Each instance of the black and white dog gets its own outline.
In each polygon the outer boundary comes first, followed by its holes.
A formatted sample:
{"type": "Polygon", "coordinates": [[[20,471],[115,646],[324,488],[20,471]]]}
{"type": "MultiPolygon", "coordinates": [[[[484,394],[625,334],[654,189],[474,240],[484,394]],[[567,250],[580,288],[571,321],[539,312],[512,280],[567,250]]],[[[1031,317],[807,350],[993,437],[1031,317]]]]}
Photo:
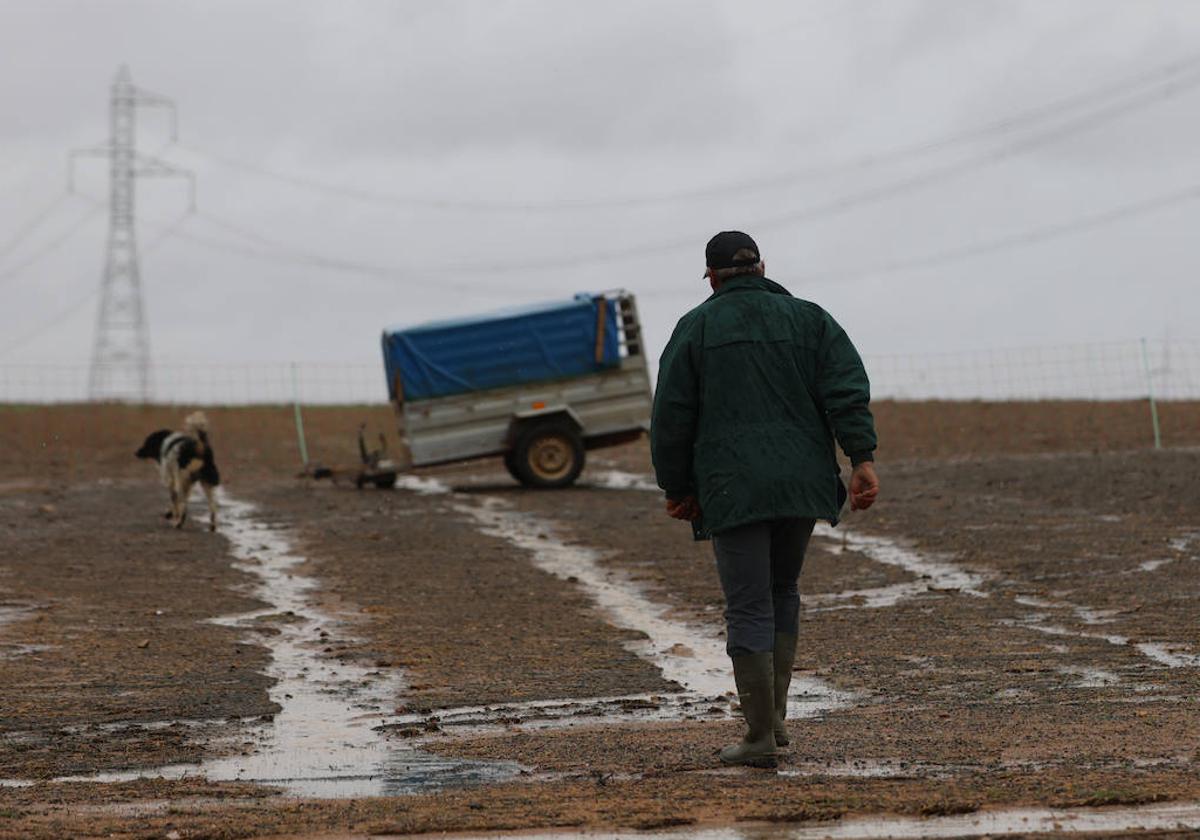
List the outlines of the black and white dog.
{"type": "Polygon", "coordinates": [[[207,419],[202,412],[195,412],[185,419],[186,433],[162,429],[150,434],[135,455],[139,458],[155,460],[158,464],[162,481],[169,491],[171,507],[165,516],[177,528],[181,528],[187,517],[187,502],[193,485],[199,482],[207,499],[210,516],[210,530],[215,531],[217,522],[217,506],[215,492],[220,480],[213,453],[207,434],[207,419]]]}

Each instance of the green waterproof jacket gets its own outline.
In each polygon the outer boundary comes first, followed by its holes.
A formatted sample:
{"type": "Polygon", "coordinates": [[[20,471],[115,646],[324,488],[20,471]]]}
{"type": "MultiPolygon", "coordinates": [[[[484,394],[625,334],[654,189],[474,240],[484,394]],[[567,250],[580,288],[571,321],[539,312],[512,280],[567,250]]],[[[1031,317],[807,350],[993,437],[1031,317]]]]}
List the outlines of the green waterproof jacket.
{"type": "Polygon", "coordinates": [[[844,330],[819,305],[792,297],[782,286],[756,274],[731,277],[711,297],[681,318],[661,358],[651,426],[651,448],[658,484],[672,500],[695,494],[703,516],[703,529],[715,533],[752,522],[784,517],[812,517],[836,523],[844,494],[839,476],[833,436],[854,463],[872,459],[877,440],[869,405],[869,382],[860,357],[844,330]]]}

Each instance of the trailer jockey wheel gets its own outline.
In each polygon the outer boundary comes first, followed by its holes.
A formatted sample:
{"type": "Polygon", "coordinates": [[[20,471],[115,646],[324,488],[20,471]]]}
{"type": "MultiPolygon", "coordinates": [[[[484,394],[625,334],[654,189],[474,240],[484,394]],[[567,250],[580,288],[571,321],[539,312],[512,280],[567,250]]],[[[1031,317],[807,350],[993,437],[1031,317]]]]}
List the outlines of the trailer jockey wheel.
{"type": "Polygon", "coordinates": [[[573,425],[559,421],[539,424],[531,427],[521,434],[512,452],[513,471],[520,482],[528,486],[542,488],[555,488],[568,486],[576,480],[584,467],[585,452],[580,435],[573,425]]]}

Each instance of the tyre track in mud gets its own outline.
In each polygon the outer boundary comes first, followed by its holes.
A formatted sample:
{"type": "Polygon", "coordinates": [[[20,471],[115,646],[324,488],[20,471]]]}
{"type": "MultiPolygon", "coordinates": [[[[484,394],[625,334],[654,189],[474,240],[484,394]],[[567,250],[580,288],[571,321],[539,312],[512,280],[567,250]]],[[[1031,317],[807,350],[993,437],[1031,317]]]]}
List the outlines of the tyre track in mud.
{"type": "Polygon", "coordinates": [[[538,569],[501,538],[481,534],[470,517],[453,509],[458,502],[445,496],[408,492],[347,492],[339,487],[263,487],[254,495],[269,513],[289,525],[322,584],[321,598],[331,610],[356,618],[358,641],[331,640],[335,655],[360,658],[382,668],[403,668],[409,678],[404,705],[413,710],[639,693],[667,693],[679,690],[654,667],[625,649],[636,634],[612,626],[593,611],[591,602],[575,585],[538,569]]]}
{"type": "MultiPolygon", "coordinates": [[[[271,656],[265,673],[271,679],[270,698],[277,712],[255,721],[245,720],[237,743],[227,731],[221,743],[205,742],[206,754],[196,763],[173,764],[51,778],[53,784],[117,784],[150,780],[183,781],[198,778],[214,783],[249,783],[267,785],[296,797],[348,798],[390,795],[511,778],[522,770],[511,763],[446,760],[420,751],[407,744],[386,744],[377,731],[403,690],[403,675],[398,670],[373,668],[329,654],[333,633],[345,634],[345,622],[320,610],[312,601],[317,580],[299,572],[306,559],[295,551],[287,530],[259,518],[256,507],[221,491],[222,535],[230,550],[233,568],[251,575],[256,582],[251,593],[265,606],[254,610],[211,618],[205,622],[251,634],[266,628],[272,632],[263,641],[271,656]]],[[[0,786],[23,787],[32,781],[0,779],[0,786]]],[[[171,724],[199,728],[205,721],[176,720],[171,724]]]]}
{"type": "MultiPolygon", "coordinates": [[[[853,812],[969,810],[991,804],[1133,802],[1197,796],[1194,670],[1162,667],[1136,651],[1097,640],[1058,638],[1003,622],[1046,614],[1074,629],[1109,631],[1086,621],[1110,621],[1109,604],[1079,583],[1070,591],[1025,584],[1047,574],[1064,580],[1059,556],[1076,549],[1079,528],[1039,520],[1041,544],[1062,547],[1012,565],[1011,546],[989,542],[966,551],[952,540],[985,532],[986,521],[952,519],[963,527],[920,540],[917,548],[992,574],[984,599],[953,591],[915,587],[911,569],[882,564],[835,538],[818,540],[802,580],[807,602],[821,605],[805,612],[799,673],[859,694],[860,704],[793,724],[799,734],[779,776],[713,771],[712,750],[739,729],[723,708],[716,722],[656,720],[634,723],[623,708],[621,726],[603,725],[589,712],[571,729],[530,725],[475,738],[470,726],[432,719],[451,707],[508,705],[522,724],[533,701],[642,694],[666,698],[676,688],[629,648],[643,639],[608,624],[576,584],[536,570],[527,552],[479,532],[453,504],[483,505],[493,497],[547,526],[546,539],[600,551],[597,563],[638,584],[679,619],[720,632],[720,596],[708,548],[690,543],[685,527],[664,518],[650,493],[591,486],[555,494],[521,492],[490,468],[441,471],[441,479],[462,491],[464,500],[263,483],[251,492],[270,517],[302,535],[307,573],[322,579],[322,607],[357,620],[328,634],[323,655],[406,672],[413,689],[403,710],[436,728],[404,739],[455,757],[515,759],[536,769],[540,780],[343,806],[330,803],[303,815],[281,802],[238,814],[199,808],[204,816],[283,828],[356,824],[374,831],[584,824],[653,826],[664,820],[829,818],[853,812]],[[901,585],[909,593],[892,604],[874,605],[854,593],[901,585]],[[580,647],[546,632],[557,626],[582,635],[580,647]],[[582,647],[599,647],[602,659],[578,656],[582,647]]],[[[1131,543],[1097,537],[1096,557],[1114,552],[1135,569],[1165,546],[1170,560],[1133,577],[1143,605],[1129,619],[1183,645],[1188,643],[1155,576],[1189,561],[1187,537],[1178,530],[1133,552],[1131,543]]],[[[894,477],[898,503],[882,521],[859,520],[854,526],[896,537],[925,522],[900,501],[934,482],[953,485],[949,465],[894,477]]],[[[989,504],[995,523],[1025,522],[1037,507],[1018,492],[1011,511],[989,504]]],[[[668,719],[702,712],[663,704],[668,719]]]]}
{"type": "MultiPolygon", "coordinates": [[[[1200,453],[1194,452],[1153,452],[967,459],[943,465],[904,464],[895,472],[898,494],[894,504],[862,516],[863,527],[889,535],[904,531],[922,551],[954,554],[962,563],[990,568],[996,579],[992,594],[1011,605],[1005,625],[1031,645],[1045,644],[1048,652],[1125,675],[1117,691],[1133,690],[1149,700],[1156,694],[1196,699],[1200,644],[1200,624],[1195,619],[1200,587],[1200,491],[1190,477],[1200,463],[1200,453]]],[[[1077,667],[1079,662],[1059,661],[1056,668],[1077,667]]]]}
{"type": "MultiPolygon", "coordinates": [[[[859,576],[878,537],[839,538],[836,532],[817,540],[801,581],[806,603],[819,605],[805,611],[797,674],[822,677],[867,699],[861,705],[797,724],[803,734],[789,756],[791,763],[816,770],[865,762],[872,766],[925,767],[930,774],[965,766],[1036,770],[1053,767],[1104,770],[1119,784],[1133,768],[1151,766],[1194,770],[1198,747],[1196,670],[1190,666],[1187,652],[1168,645],[1168,659],[1131,645],[1098,652],[1088,643],[1065,645],[1021,624],[1042,619],[1012,593],[1026,588],[1011,569],[1002,544],[993,556],[977,552],[963,565],[953,529],[944,529],[922,549],[953,558],[971,585],[942,586],[954,576],[901,577],[902,599],[872,604],[872,586],[859,576]],[[820,605],[832,602],[851,608],[830,611],[820,605]]],[[[530,514],[553,518],[584,544],[606,547],[607,559],[687,617],[717,625],[721,600],[708,549],[690,543],[683,527],[663,517],[642,479],[601,469],[597,485],[559,494],[548,507],[541,497],[496,485],[489,490],[530,514]]],[[[596,749],[607,772],[633,772],[665,739],[607,730],[583,750],[554,748],[555,733],[521,733],[499,741],[449,744],[442,748],[456,755],[507,755],[546,767],[580,767],[580,753],[596,749]],[[639,750],[639,738],[655,746],[639,750]]],[[[1167,590],[1162,611],[1137,610],[1144,624],[1173,639],[1188,638],[1172,607],[1179,598],[1167,590]]],[[[852,534],[865,527],[884,537],[901,527],[909,507],[892,514],[895,527],[884,527],[867,517],[856,517],[852,534]]],[[[893,486],[900,498],[920,498],[914,481],[901,472],[893,486]]],[[[679,769],[697,766],[695,742],[682,745],[679,769]]],[[[1124,457],[1096,462],[1101,473],[1126,470],[1124,457]]],[[[931,467],[925,481],[934,484],[955,464],[931,467]]],[[[1024,520],[1038,513],[1029,503],[1008,515],[1024,520]]],[[[1179,549],[1179,537],[1159,534],[1158,544],[1179,549]]],[[[1034,578],[1056,564],[1051,551],[1034,578]]],[[[1083,609],[1078,620],[1109,621],[1083,609]]],[[[1012,470],[1002,461],[992,470],[1012,470]]],[[[1143,600],[1157,597],[1151,586],[1143,600]]],[[[1069,532],[1047,529],[1051,537],[1069,532]]]]}
{"type": "Polygon", "coordinates": [[[262,604],[237,592],[250,582],[247,575],[229,566],[224,538],[195,530],[180,533],[162,525],[163,491],[152,485],[109,482],[53,487],[34,483],[17,492],[0,493],[0,531],[5,545],[0,560],[0,604],[7,605],[13,621],[0,628],[0,778],[34,779],[200,759],[203,754],[231,749],[222,739],[257,718],[277,711],[267,695],[266,650],[242,632],[206,623],[212,616],[258,608],[262,604]]]}

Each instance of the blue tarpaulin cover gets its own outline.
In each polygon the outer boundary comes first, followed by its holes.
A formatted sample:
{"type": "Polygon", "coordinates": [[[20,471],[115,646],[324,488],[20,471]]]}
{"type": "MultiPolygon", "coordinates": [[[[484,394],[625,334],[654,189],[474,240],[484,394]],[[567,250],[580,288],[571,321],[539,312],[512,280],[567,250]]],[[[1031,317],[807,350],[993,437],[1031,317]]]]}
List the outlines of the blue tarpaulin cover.
{"type": "Polygon", "coordinates": [[[436,322],[410,327],[384,329],[382,343],[390,397],[396,399],[395,382],[399,373],[405,402],[588,374],[620,364],[620,349],[617,322],[616,301],[580,294],[571,300],[453,320],[436,322]],[[605,323],[601,361],[596,361],[597,303],[605,307],[605,323]]]}

